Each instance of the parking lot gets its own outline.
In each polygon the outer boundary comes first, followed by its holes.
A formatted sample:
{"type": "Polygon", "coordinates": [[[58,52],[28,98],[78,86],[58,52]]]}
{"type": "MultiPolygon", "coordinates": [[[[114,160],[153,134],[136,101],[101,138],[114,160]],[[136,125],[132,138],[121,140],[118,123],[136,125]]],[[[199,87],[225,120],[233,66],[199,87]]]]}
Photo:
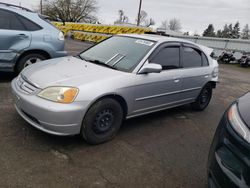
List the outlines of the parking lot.
{"type": "MultiPolygon", "coordinates": [[[[124,122],[122,127],[115,139],[107,143],[95,146],[90,146],[77,136],[71,137],[62,137],[52,136],[37,130],[24,121],[16,112],[13,105],[14,101],[11,94],[10,83],[14,76],[8,73],[0,73],[0,175],[0,187],[159,187],[206,187],[206,164],[209,148],[216,128],[220,118],[227,107],[233,100],[247,92],[250,87],[250,69],[241,68],[234,65],[220,65],[220,82],[215,90],[211,103],[204,112],[193,112],[189,105],[172,109],[133,119],[124,122]]],[[[90,43],[86,43],[67,40],[67,49],[70,54],[75,54],[91,45],[90,43]]]]}

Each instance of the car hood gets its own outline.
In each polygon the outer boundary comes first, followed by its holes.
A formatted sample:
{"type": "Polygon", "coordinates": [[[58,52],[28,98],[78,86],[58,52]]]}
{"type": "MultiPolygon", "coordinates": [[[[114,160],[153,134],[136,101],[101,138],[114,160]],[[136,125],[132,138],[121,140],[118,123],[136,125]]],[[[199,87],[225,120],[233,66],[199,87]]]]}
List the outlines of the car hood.
{"type": "Polygon", "coordinates": [[[250,92],[246,94],[240,98],[239,97],[238,103],[238,107],[240,114],[244,121],[248,126],[250,129],[250,92]]]}
{"type": "Polygon", "coordinates": [[[68,57],[58,58],[40,62],[32,65],[23,70],[21,74],[22,77],[37,87],[42,89],[51,86],[74,86],[76,87],[84,84],[102,80],[107,79],[114,79],[114,77],[120,76],[126,73],[98,65],[84,61],[75,57],[68,57]]]}

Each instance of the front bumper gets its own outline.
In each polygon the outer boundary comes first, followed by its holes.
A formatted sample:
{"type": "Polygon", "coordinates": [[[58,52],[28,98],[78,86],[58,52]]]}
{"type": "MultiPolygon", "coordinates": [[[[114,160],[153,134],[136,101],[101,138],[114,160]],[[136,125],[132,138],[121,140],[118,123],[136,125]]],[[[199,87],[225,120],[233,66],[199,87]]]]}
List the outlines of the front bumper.
{"type": "Polygon", "coordinates": [[[17,83],[17,78],[12,81],[11,85],[13,94],[15,99],[15,106],[17,111],[23,118],[25,120],[33,126],[40,130],[50,134],[57,135],[75,135],[80,133],[82,121],[86,111],[85,107],[87,106],[88,102],[74,102],[70,104],[62,104],[49,101],[41,98],[34,94],[31,95],[24,93],[17,83]]]}
{"type": "Polygon", "coordinates": [[[208,181],[209,187],[213,188],[220,187],[234,188],[238,187],[245,188],[250,187],[250,146],[241,138],[237,134],[231,127],[227,119],[227,115],[224,115],[218,127],[210,150],[208,162],[208,181]]]}

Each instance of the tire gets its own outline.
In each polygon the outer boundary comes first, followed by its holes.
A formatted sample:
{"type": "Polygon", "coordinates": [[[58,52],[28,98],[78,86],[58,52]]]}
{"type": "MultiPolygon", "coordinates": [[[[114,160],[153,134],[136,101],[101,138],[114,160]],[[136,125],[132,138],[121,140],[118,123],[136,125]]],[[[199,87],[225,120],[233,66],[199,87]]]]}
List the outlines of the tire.
{"type": "Polygon", "coordinates": [[[205,109],[208,105],[209,104],[212,97],[212,85],[209,83],[205,85],[201,91],[199,95],[194,103],[191,103],[192,109],[196,110],[197,111],[201,111],[205,109]]]}
{"type": "Polygon", "coordinates": [[[82,124],[81,135],[85,140],[87,143],[92,144],[99,144],[110,140],[114,138],[119,130],[122,123],[123,117],[123,110],[120,104],[115,100],[110,98],[106,98],[99,101],[98,101],[92,105],[86,114],[82,124]]]}
{"type": "Polygon", "coordinates": [[[18,62],[16,69],[17,73],[20,73],[23,69],[29,65],[30,65],[37,62],[42,61],[47,59],[45,55],[36,53],[31,53],[33,54],[29,54],[22,57],[18,62]]]}

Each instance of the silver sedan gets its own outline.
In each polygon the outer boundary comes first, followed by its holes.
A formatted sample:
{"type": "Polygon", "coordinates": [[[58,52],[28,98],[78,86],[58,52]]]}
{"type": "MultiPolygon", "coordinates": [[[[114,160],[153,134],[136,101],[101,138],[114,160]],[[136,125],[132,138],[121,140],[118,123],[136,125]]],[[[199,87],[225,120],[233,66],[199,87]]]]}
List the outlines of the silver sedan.
{"type": "Polygon", "coordinates": [[[45,132],[56,135],[73,135],[80,134],[88,143],[97,144],[110,140],[116,135],[124,119],[130,118],[190,103],[193,109],[198,110],[204,110],[208,105],[212,96],[212,89],[215,88],[218,77],[218,63],[210,57],[211,49],[183,40],[154,35],[119,35],[110,38],[96,45],[74,57],[72,56],[43,61],[27,67],[23,70],[19,76],[12,81],[12,88],[15,98],[15,106],[18,113],[29,123],[35,127],[45,132]]]}

